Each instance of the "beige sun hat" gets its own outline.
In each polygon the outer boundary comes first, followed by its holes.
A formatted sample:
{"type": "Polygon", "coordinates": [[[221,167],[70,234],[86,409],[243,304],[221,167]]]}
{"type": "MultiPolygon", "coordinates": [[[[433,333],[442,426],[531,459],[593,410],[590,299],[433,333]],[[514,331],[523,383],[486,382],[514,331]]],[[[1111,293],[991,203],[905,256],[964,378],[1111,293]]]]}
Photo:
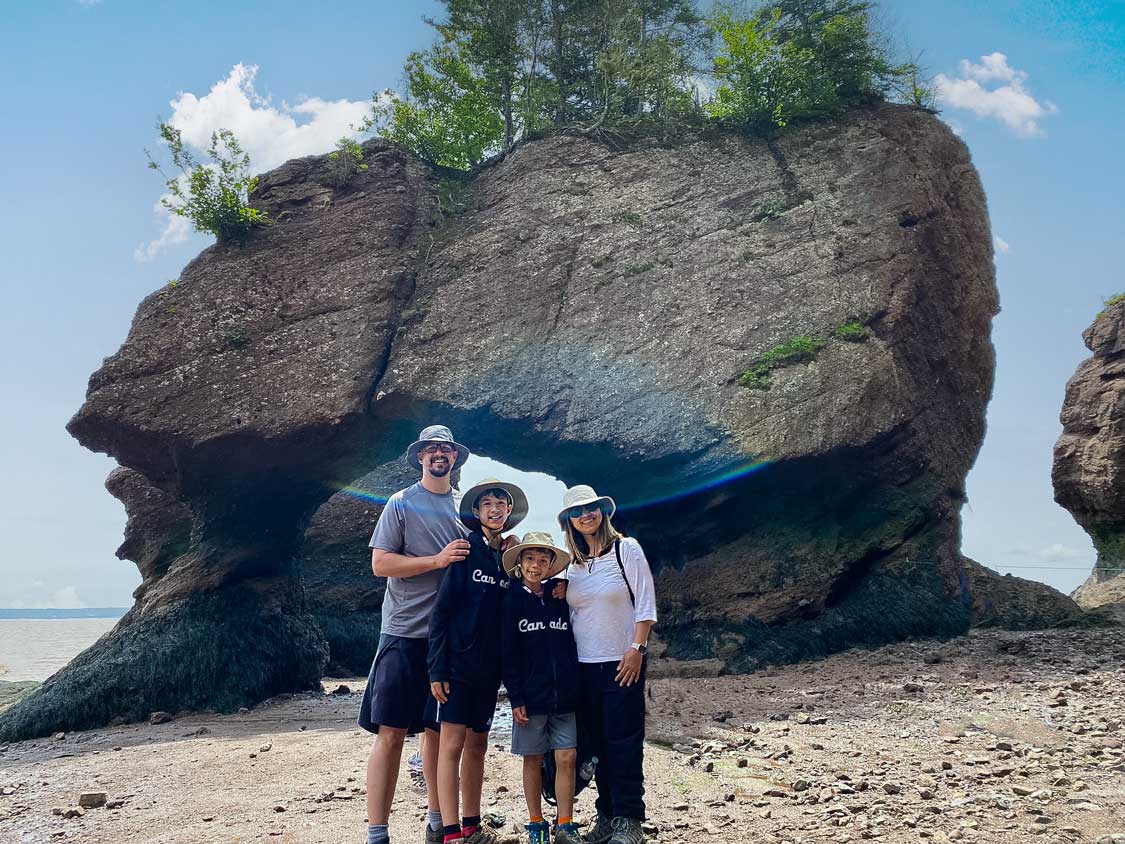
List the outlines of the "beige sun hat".
{"type": "Polygon", "coordinates": [[[462,497],[459,506],[459,514],[461,521],[471,528],[475,528],[479,521],[473,514],[473,506],[479,496],[491,489],[502,489],[511,496],[513,505],[512,510],[502,530],[510,530],[520,523],[527,515],[529,507],[527,498],[524,492],[515,484],[504,482],[494,478],[485,478],[467,490],[462,497]]]}
{"type": "Polygon", "coordinates": [[[599,496],[591,486],[585,485],[575,485],[566,490],[563,499],[563,506],[558,515],[558,521],[565,531],[567,517],[566,513],[571,507],[582,506],[597,502],[605,502],[604,508],[607,517],[612,517],[616,509],[615,503],[610,496],[599,496]]]}
{"type": "Polygon", "coordinates": [[[504,568],[509,577],[518,577],[518,573],[520,552],[528,548],[540,548],[554,553],[554,562],[544,579],[555,576],[568,567],[570,563],[570,553],[556,546],[550,533],[544,532],[530,532],[525,534],[521,542],[505,551],[502,559],[504,568]]]}
{"type": "Polygon", "coordinates": [[[431,443],[447,443],[458,451],[458,456],[450,470],[456,469],[463,465],[470,455],[470,450],[465,446],[455,441],[449,427],[442,425],[432,425],[423,429],[420,433],[417,440],[408,447],[407,454],[407,462],[417,470],[422,470],[419,454],[423,447],[431,443]]]}

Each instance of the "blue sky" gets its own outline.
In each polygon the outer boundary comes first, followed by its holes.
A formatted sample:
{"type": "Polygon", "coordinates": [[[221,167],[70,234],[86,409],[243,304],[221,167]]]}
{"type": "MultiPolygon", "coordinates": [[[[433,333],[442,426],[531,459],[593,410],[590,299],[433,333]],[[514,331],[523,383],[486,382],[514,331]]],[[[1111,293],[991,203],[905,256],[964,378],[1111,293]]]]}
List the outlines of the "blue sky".
{"type": "MultiPolygon", "coordinates": [[[[138,578],[133,564],[114,559],[124,521],[123,509],[101,486],[112,462],[79,448],[62,427],[82,402],[88,375],[123,341],[138,300],[170,278],[209,241],[179,230],[154,211],[162,184],[144,165],[143,148],[156,149],[155,123],[175,116],[188,138],[231,123],[261,166],[275,166],[277,157],[326,151],[374,92],[398,84],[404,55],[429,39],[421,15],[438,11],[435,3],[336,3],[329,9],[296,2],[199,2],[184,6],[110,0],[45,0],[6,7],[0,38],[0,112],[6,117],[0,139],[0,239],[4,309],[0,313],[0,389],[7,398],[0,422],[0,605],[127,605],[138,578]]],[[[1125,147],[1125,4],[1084,2],[900,2],[885,3],[883,19],[894,37],[922,54],[931,73],[944,75],[945,118],[963,134],[985,183],[995,233],[1007,247],[996,258],[1003,311],[993,326],[999,366],[985,446],[968,482],[964,551],[985,563],[1070,590],[1084,578],[1094,558],[1087,537],[1052,499],[1049,469],[1065,382],[1087,353],[1079,337],[1107,296],[1125,289],[1117,246],[1125,213],[1125,171],[1118,158],[1125,147]]],[[[539,505],[527,526],[546,528],[560,488],[541,479],[527,483],[539,505]]],[[[480,462],[469,475],[495,469],[480,462]]]]}

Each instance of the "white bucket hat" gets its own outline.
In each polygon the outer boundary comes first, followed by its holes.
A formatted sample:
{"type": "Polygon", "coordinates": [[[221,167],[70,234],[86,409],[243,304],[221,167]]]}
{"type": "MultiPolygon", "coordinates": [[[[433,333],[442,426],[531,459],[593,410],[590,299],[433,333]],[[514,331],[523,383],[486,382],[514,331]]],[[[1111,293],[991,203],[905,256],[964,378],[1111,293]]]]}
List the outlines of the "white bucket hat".
{"type": "Polygon", "coordinates": [[[525,534],[521,542],[505,551],[502,559],[504,568],[509,577],[518,577],[518,573],[520,552],[528,548],[539,548],[552,552],[554,556],[554,561],[547,574],[545,579],[555,576],[568,567],[570,563],[570,554],[566,551],[555,546],[551,534],[544,532],[530,532],[525,534]]]}
{"type": "Polygon", "coordinates": [[[527,515],[529,507],[527,498],[524,492],[515,484],[504,482],[494,478],[486,478],[477,483],[466,491],[459,504],[459,514],[461,521],[471,528],[475,528],[479,521],[473,513],[473,506],[479,496],[491,489],[500,489],[508,493],[511,498],[513,506],[510,514],[502,530],[510,530],[520,523],[527,515]]]}
{"type": "Polygon", "coordinates": [[[604,502],[603,507],[606,517],[612,517],[616,509],[615,503],[610,496],[598,496],[594,489],[587,485],[575,485],[566,490],[563,497],[563,506],[558,515],[558,523],[565,529],[567,521],[567,511],[572,507],[588,505],[596,502],[600,503],[604,502]]]}
{"type": "Polygon", "coordinates": [[[432,425],[423,429],[418,436],[418,440],[410,445],[407,451],[407,460],[409,464],[420,471],[422,470],[419,454],[423,447],[431,443],[447,443],[457,450],[458,456],[450,471],[463,465],[470,455],[470,450],[463,445],[454,441],[453,436],[449,428],[443,425],[432,425]]]}

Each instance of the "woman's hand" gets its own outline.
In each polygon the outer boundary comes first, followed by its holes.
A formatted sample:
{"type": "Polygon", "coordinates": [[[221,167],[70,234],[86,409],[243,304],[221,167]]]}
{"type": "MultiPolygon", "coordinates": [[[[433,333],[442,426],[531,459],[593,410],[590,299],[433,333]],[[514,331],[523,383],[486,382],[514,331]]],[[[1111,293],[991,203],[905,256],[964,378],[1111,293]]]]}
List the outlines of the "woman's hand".
{"type": "Polygon", "coordinates": [[[529,722],[527,711],[525,706],[518,706],[512,708],[513,718],[515,723],[521,726],[527,726],[529,722]]]}
{"type": "Polygon", "coordinates": [[[450,686],[448,682],[431,682],[431,694],[438,702],[443,704],[448,702],[448,695],[450,691],[450,686]]]}
{"type": "Polygon", "coordinates": [[[568,581],[564,580],[560,580],[556,584],[552,592],[552,596],[557,599],[566,599],[568,581]]]}
{"type": "Polygon", "coordinates": [[[630,686],[639,680],[641,670],[643,662],[643,655],[635,649],[631,648],[626,651],[617,667],[618,671],[615,679],[620,686],[630,686]]]}

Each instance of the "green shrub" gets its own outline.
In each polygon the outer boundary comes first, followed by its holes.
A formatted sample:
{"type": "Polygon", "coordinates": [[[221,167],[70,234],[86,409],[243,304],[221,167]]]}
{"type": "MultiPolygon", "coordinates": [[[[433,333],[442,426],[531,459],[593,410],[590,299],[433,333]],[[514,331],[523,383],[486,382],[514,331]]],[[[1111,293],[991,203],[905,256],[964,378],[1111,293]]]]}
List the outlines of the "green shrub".
{"type": "Polygon", "coordinates": [[[630,211],[625,211],[614,214],[612,218],[614,222],[620,222],[635,227],[640,227],[643,222],[642,216],[638,213],[630,211]]]}
{"type": "Polygon", "coordinates": [[[869,338],[871,334],[870,330],[858,321],[850,321],[836,327],[833,331],[833,337],[849,342],[864,342],[869,338]]]}
{"type": "Polygon", "coordinates": [[[773,347],[754,360],[751,365],[738,380],[740,385],[756,389],[769,389],[770,385],[769,374],[776,369],[814,360],[818,352],[825,344],[825,340],[809,335],[803,335],[773,347]]]}
{"type": "Polygon", "coordinates": [[[405,68],[408,95],[404,98],[388,90],[376,99],[372,115],[362,129],[374,129],[387,138],[411,150],[427,162],[452,168],[466,170],[478,164],[486,154],[499,148],[503,140],[505,126],[500,114],[491,107],[486,80],[474,74],[464,57],[465,45],[457,40],[444,40],[427,51],[410,53],[405,68]]]}
{"type": "Polygon", "coordinates": [[[624,272],[626,276],[631,276],[645,273],[655,268],[656,264],[652,262],[644,262],[627,265],[624,272]]]}
{"type": "Polygon", "coordinates": [[[362,147],[358,142],[351,138],[343,137],[336,142],[335,151],[327,155],[330,162],[329,171],[329,180],[336,188],[343,188],[358,173],[368,171],[368,166],[364,161],[364,155],[362,147]]]}
{"type": "Polygon", "coordinates": [[[170,196],[162,198],[161,203],[172,213],[190,220],[197,231],[214,235],[221,242],[245,242],[254,228],[270,224],[266,213],[249,206],[249,194],[257,187],[258,179],[250,175],[250,160],[230,130],[221,129],[212,134],[208,154],[210,164],[199,163],[183,145],[181,131],[161,122],[159,129],[162,139],[168,146],[173,165],[180,173],[170,178],[147,150],[148,166],[163,176],[170,196]]]}
{"type": "Polygon", "coordinates": [[[858,0],[773,0],[749,15],[722,11],[709,22],[720,43],[711,71],[718,82],[715,98],[704,106],[707,115],[761,134],[772,134],[795,120],[828,116],[848,107],[895,93],[908,102],[932,108],[934,90],[921,77],[917,63],[893,66],[872,30],[869,13],[872,4],[858,0]]]}
{"type": "Polygon", "coordinates": [[[1106,314],[1108,308],[1124,300],[1125,300],[1125,293],[1122,293],[1111,296],[1103,301],[1104,309],[1098,313],[1097,318],[1100,318],[1106,314]]]}

